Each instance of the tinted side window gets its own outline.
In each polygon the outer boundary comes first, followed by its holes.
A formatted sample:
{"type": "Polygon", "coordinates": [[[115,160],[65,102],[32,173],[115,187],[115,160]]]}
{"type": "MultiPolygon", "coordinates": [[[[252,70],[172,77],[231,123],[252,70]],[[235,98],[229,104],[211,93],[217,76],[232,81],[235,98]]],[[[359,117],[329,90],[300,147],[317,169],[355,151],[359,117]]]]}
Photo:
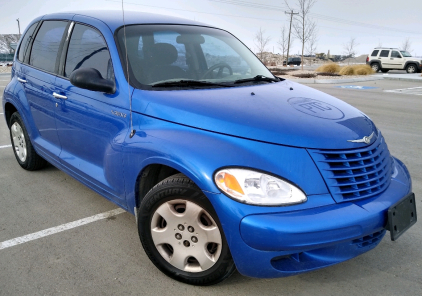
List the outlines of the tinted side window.
{"type": "Polygon", "coordinates": [[[377,56],[379,51],[380,50],[374,50],[371,55],[372,56],[377,56]]]}
{"type": "Polygon", "coordinates": [[[23,62],[28,46],[31,41],[32,40],[34,31],[38,23],[34,23],[27,31],[24,36],[20,44],[18,55],[18,60],[23,62]]]}
{"type": "Polygon", "coordinates": [[[104,79],[114,80],[113,68],[112,67],[110,55],[105,41],[100,32],[93,28],[84,25],[76,24],[72,33],[68,49],[66,60],[64,76],[68,78],[73,71],[82,68],[94,68],[99,71],[104,79]]]}
{"type": "Polygon", "coordinates": [[[388,50],[382,50],[380,54],[380,57],[388,57],[390,51],[388,50]]]}
{"type": "Polygon", "coordinates": [[[54,72],[55,68],[56,61],[57,55],[64,31],[67,25],[67,21],[44,21],[42,25],[35,38],[34,43],[32,47],[30,59],[30,64],[38,68],[45,70],[49,72],[54,72]]]}

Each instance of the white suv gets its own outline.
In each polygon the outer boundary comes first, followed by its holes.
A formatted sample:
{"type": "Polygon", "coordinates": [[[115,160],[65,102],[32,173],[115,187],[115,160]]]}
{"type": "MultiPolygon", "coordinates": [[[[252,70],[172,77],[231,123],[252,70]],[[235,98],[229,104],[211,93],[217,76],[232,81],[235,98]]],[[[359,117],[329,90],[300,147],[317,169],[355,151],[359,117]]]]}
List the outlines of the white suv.
{"type": "Polygon", "coordinates": [[[372,52],[370,56],[368,56],[366,60],[366,64],[370,65],[372,69],[377,73],[380,69],[384,74],[390,70],[405,70],[410,73],[420,72],[422,67],[422,60],[419,58],[412,57],[411,54],[406,51],[400,50],[396,48],[375,48],[372,52]]]}

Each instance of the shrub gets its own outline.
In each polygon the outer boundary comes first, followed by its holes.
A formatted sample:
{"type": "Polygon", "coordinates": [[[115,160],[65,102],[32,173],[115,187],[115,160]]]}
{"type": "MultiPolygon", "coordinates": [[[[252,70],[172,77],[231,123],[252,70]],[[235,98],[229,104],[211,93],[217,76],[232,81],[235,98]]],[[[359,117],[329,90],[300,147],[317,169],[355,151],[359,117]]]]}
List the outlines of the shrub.
{"type": "Polygon", "coordinates": [[[298,74],[292,74],[292,76],[300,78],[312,78],[316,77],[316,74],[312,73],[302,73],[298,74]]]}
{"type": "Polygon", "coordinates": [[[356,75],[369,75],[375,73],[369,65],[356,65],[354,66],[356,75]]]}
{"type": "Polygon", "coordinates": [[[345,66],[341,68],[339,72],[340,75],[355,75],[355,71],[353,67],[351,66],[345,66]]]}
{"type": "Polygon", "coordinates": [[[375,73],[369,65],[353,65],[351,66],[345,66],[340,69],[339,74],[342,75],[369,75],[375,73]]]}
{"type": "Polygon", "coordinates": [[[340,70],[340,66],[338,64],[334,63],[329,63],[321,66],[316,69],[316,72],[321,72],[334,73],[338,73],[340,70]]]}

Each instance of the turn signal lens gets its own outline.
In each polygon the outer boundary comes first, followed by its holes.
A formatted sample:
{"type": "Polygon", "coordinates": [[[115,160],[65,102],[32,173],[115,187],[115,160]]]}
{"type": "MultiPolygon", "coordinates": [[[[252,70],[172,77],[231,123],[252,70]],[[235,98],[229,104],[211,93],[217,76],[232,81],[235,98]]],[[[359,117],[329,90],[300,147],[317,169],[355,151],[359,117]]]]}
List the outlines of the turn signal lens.
{"type": "Polygon", "coordinates": [[[214,178],[218,188],[231,197],[238,201],[249,204],[262,205],[285,205],[301,203],[307,201],[307,197],[300,189],[286,181],[267,174],[250,170],[234,168],[232,169],[224,169],[217,172],[214,178]]]}

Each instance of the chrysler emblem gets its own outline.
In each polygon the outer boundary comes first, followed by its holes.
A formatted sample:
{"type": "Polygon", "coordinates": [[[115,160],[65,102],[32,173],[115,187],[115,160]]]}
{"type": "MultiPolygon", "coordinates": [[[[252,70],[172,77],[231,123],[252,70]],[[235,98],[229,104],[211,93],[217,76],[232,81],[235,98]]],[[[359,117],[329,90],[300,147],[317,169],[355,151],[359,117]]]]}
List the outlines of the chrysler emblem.
{"type": "Polygon", "coordinates": [[[374,131],[370,136],[366,136],[361,139],[355,140],[348,140],[348,142],[361,143],[363,143],[370,144],[372,137],[373,139],[374,133],[374,131]]]}

